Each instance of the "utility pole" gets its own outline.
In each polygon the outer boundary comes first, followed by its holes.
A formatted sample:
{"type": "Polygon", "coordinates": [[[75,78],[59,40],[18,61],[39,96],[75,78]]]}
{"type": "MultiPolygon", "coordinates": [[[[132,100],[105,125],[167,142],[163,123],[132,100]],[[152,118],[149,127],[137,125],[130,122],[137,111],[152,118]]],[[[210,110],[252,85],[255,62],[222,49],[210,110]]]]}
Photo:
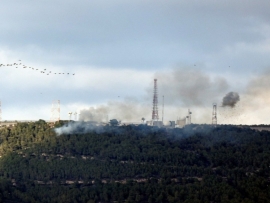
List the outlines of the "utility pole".
{"type": "Polygon", "coordinates": [[[212,119],[212,125],[215,126],[217,125],[217,104],[215,103],[213,103],[212,119]]]}

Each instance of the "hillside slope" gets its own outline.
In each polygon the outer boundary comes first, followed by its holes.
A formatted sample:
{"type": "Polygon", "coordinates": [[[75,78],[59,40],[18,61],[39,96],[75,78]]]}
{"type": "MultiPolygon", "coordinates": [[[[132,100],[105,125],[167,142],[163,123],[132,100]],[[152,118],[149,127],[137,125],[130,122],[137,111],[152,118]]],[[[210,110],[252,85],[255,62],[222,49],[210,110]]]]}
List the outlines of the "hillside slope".
{"type": "MultiPolygon", "coordinates": [[[[232,126],[222,126],[215,128],[205,125],[190,125],[183,129],[161,129],[145,126],[133,126],[86,128],[87,123],[78,123],[75,130],[59,135],[45,122],[41,120],[34,123],[21,123],[11,128],[1,128],[0,133],[0,178],[0,199],[5,202],[133,202],[266,202],[270,202],[270,191],[268,186],[270,179],[270,132],[264,131],[259,132],[248,128],[240,128],[232,126]]],[[[71,124],[59,123],[58,127],[69,128],[71,124]]]]}

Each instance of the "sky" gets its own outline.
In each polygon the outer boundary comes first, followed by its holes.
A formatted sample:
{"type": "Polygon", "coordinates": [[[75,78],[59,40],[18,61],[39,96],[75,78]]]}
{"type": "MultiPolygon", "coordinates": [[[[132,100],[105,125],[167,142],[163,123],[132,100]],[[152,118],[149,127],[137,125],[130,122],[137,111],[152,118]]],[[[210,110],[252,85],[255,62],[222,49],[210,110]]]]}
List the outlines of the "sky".
{"type": "Polygon", "coordinates": [[[0,64],[22,64],[15,66],[0,66],[0,95],[2,120],[50,120],[52,101],[60,100],[60,119],[69,119],[69,112],[78,112],[83,120],[87,120],[94,115],[102,120],[115,118],[128,122],[141,122],[141,117],[151,121],[152,108],[153,80],[157,77],[159,97],[159,115],[167,121],[185,117],[190,108],[192,112],[192,123],[212,123],[212,104],[217,102],[218,124],[270,124],[270,95],[269,91],[270,83],[270,2],[263,0],[254,1],[248,0],[223,0],[219,1],[211,0],[200,1],[196,0],[92,0],[60,0],[24,0],[2,0],[0,10],[0,64]],[[222,99],[229,92],[237,92],[241,99],[234,108],[221,106],[222,99]],[[162,96],[164,96],[164,114],[162,117],[162,96]]]}

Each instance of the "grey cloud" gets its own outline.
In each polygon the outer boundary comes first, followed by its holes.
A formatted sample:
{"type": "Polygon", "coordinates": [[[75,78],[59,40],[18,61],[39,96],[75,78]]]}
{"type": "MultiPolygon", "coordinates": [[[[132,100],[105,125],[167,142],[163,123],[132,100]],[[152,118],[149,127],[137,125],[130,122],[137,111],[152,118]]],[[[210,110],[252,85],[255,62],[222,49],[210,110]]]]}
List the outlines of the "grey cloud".
{"type": "Polygon", "coordinates": [[[257,98],[257,97],[265,95],[266,96],[268,95],[268,91],[270,86],[270,67],[269,69],[262,72],[262,74],[257,75],[250,80],[247,86],[246,93],[248,95],[252,96],[253,98],[257,98]]]}
{"type": "MultiPolygon", "coordinates": [[[[161,95],[165,95],[166,104],[184,107],[193,106],[208,106],[215,102],[220,102],[232,83],[221,77],[211,77],[205,71],[223,75],[239,75],[237,80],[233,82],[237,88],[242,85],[242,80],[248,80],[252,71],[257,72],[269,65],[269,39],[268,30],[270,19],[270,3],[264,0],[254,1],[219,1],[211,0],[201,1],[193,0],[189,1],[173,0],[128,1],[124,0],[108,1],[74,1],[68,0],[64,2],[59,0],[37,1],[30,2],[14,0],[10,1],[4,0],[0,8],[0,54],[6,52],[14,58],[19,58],[35,65],[40,69],[43,65],[58,66],[66,70],[72,70],[84,67],[90,69],[92,65],[98,68],[121,69],[154,70],[158,72],[155,76],[157,77],[161,95]],[[163,73],[160,71],[179,63],[193,64],[199,62],[207,65],[201,66],[197,65],[197,70],[186,67],[163,73]]],[[[64,84],[63,79],[58,83],[32,87],[22,85],[19,89],[12,84],[1,91],[1,97],[7,102],[20,106],[18,102],[42,104],[57,98],[69,103],[79,101],[98,104],[115,99],[115,92],[108,89],[100,91],[84,87],[79,90],[71,88],[70,90],[59,89],[59,83],[64,84]],[[43,98],[34,94],[41,91],[48,93],[43,98]]],[[[151,105],[152,83],[147,98],[137,103],[148,103],[142,106],[128,102],[108,104],[107,111],[121,111],[120,115],[127,119],[139,118],[146,115],[151,115],[151,105]],[[133,108],[140,114],[131,113],[133,108]],[[145,111],[144,106],[148,106],[145,111]]],[[[250,101],[261,98],[267,101],[267,78],[253,79],[244,95],[249,97],[250,101]]],[[[142,90],[131,91],[128,85],[120,88],[124,95],[133,95],[142,94],[142,90]]],[[[72,85],[73,81],[67,81],[66,86],[72,85]]],[[[19,76],[13,82],[18,84],[19,76]]],[[[40,81],[37,77],[28,79],[40,81]]]]}
{"type": "Polygon", "coordinates": [[[161,72],[156,74],[155,76],[158,80],[160,94],[164,94],[166,99],[166,103],[173,105],[180,104],[186,107],[191,106],[199,106],[210,105],[214,102],[220,101],[220,95],[228,89],[229,85],[225,78],[220,77],[216,77],[212,78],[206,73],[200,70],[190,67],[186,67],[184,68],[177,68],[168,72],[161,72]]]}
{"type": "Polygon", "coordinates": [[[60,1],[32,2],[28,4],[23,2],[6,1],[0,9],[0,18],[5,20],[1,24],[0,45],[8,46],[14,49],[24,49],[30,45],[35,45],[45,53],[37,57],[35,51],[29,55],[42,61],[43,56],[51,52],[52,57],[46,57],[55,63],[64,63],[81,64],[92,63],[92,65],[121,67],[126,66],[139,68],[152,67],[161,67],[176,63],[187,58],[191,61],[203,59],[205,53],[218,51],[228,44],[233,44],[239,41],[255,41],[261,38],[260,34],[249,31],[265,19],[259,16],[268,17],[269,4],[262,2],[244,4],[230,1],[223,2],[207,1],[200,2],[194,1],[172,1],[139,1],[133,2],[117,1],[113,3],[102,1],[82,1],[78,2],[70,1],[60,1]],[[250,16],[255,17],[255,21],[250,20],[250,16]],[[52,56],[64,55],[62,58],[52,56]],[[243,6],[248,10],[244,12],[243,6]]]}

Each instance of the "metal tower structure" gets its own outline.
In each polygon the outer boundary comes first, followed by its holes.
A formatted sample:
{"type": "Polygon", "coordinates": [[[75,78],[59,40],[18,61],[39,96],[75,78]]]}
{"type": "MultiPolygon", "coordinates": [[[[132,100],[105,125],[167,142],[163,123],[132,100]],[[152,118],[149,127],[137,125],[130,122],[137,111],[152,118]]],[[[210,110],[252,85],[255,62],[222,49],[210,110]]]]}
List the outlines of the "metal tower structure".
{"type": "Polygon", "coordinates": [[[164,94],[163,96],[162,109],[162,121],[163,123],[164,115],[164,94]]]}
{"type": "Polygon", "coordinates": [[[55,122],[60,120],[60,100],[55,100],[52,102],[51,115],[51,122],[55,122]]]}
{"type": "Polygon", "coordinates": [[[154,79],[154,84],[153,99],[153,105],[152,116],[152,120],[154,121],[158,121],[159,118],[158,113],[158,96],[157,83],[157,79],[154,79]]]}
{"type": "Polygon", "coordinates": [[[215,125],[216,127],[217,123],[217,104],[215,103],[213,103],[212,119],[212,125],[215,125]]]}

